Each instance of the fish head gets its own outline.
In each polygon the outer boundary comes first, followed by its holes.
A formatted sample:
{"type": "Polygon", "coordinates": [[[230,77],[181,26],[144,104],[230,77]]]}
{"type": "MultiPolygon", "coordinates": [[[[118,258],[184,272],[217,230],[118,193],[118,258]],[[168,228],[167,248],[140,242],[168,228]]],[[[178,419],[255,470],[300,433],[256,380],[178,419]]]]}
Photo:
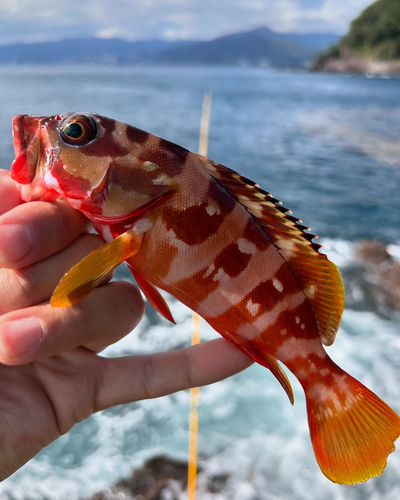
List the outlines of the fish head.
{"type": "Polygon", "coordinates": [[[140,209],[172,189],[174,185],[170,178],[155,164],[146,160],[144,148],[140,141],[135,141],[136,136],[140,137],[140,130],[118,121],[110,119],[94,113],[74,113],[44,117],[17,115],[13,120],[13,137],[16,156],[11,169],[11,176],[18,184],[22,201],[52,201],[62,197],[73,207],[79,210],[92,220],[104,224],[123,221],[140,209]]]}

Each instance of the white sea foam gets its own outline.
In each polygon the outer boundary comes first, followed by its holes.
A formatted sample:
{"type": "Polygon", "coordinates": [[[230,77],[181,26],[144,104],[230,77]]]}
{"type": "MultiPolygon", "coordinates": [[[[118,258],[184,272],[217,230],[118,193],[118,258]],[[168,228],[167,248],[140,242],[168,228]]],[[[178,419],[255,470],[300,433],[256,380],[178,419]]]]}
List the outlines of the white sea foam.
{"type": "Polygon", "coordinates": [[[397,261],[400,262],[400,244],[390,244],[387,246],[387,250],[391,257],[397,261]]]}
{"type": "Polygon", "coordinates": [[[320,253],[326,254],[331,261],[335,263],[338,267],[342,267],[350,265],[353,261],[353,252],[355,244],[349,241],[342,239],[321,238],[318,242],[324,246],[320,251],[320,253]]]}

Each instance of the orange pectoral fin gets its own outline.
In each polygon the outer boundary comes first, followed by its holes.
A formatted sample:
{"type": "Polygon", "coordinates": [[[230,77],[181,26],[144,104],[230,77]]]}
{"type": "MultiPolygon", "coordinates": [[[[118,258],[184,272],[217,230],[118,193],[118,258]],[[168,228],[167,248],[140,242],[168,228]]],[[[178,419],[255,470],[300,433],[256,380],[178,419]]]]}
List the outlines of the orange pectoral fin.
{"type": "Polygon", "coordinates": [[[138,285],[144,294],[151,305],[165,318],[171,322],[175,324],[175,321],[170,310],[168,305],[165,300],[155,287],[144,278],[144,277],[134,270],[132,266],[128,262],[127,265],[136,281],[138,285]]]}
{"type": "Polygon", "coordinates": [[[144,235],[143,233],[138,235],[132,228],[117,238],[89,254],[64,275],[54,292],[51,299],[51,307],[67,307],[78,303],[93,291],[117,266],[140,250],[144,235]]]}

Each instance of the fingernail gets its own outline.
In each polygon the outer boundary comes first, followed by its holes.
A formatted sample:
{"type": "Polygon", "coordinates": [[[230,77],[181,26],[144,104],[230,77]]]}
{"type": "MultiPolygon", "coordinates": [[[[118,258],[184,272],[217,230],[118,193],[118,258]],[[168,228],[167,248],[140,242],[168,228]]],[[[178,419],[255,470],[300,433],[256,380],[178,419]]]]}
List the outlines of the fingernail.
{"type": "Polygon", "coordinates": [[[11,264],[16,263],[25,257],[32,250],[33,242],[31,231],[26,227],[19,224],[6,224],[0,226],[0,263],[7,264],[11,264]]]}
{"type": "Polygon", "coordinates": [[[38,319],[33,317],[14,321],[7,321],[0,324],[0,350],[5,354],[7,358],[17,358],[27,354],[40,344],[44,336],[44,326],[38,319]]]}

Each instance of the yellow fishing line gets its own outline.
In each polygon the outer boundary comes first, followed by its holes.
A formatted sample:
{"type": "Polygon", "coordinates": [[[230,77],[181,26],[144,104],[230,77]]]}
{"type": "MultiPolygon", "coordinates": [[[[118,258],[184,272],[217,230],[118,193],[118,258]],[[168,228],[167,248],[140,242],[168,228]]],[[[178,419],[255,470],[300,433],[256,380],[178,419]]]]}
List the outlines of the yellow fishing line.
{"type": "MultiPolygon", "coordinates": [[[[199,417],[198,413],[199,401],[199,387],[191,388],[190,395],[190,406],[191,406],[189,422],[189,448],[188,471],[188,500],[195,500],[196,496],[198,445],[198,421],[199,417]]],[[[209,124],[211,105],[211,93],[204,94],[200,128],[199,155],[207,156],[208,144],[209,124]]],[[[193,317],[192,346],[200,343],[201,337],[201,318],[198,314],[194,312],[193,317]]]]}

